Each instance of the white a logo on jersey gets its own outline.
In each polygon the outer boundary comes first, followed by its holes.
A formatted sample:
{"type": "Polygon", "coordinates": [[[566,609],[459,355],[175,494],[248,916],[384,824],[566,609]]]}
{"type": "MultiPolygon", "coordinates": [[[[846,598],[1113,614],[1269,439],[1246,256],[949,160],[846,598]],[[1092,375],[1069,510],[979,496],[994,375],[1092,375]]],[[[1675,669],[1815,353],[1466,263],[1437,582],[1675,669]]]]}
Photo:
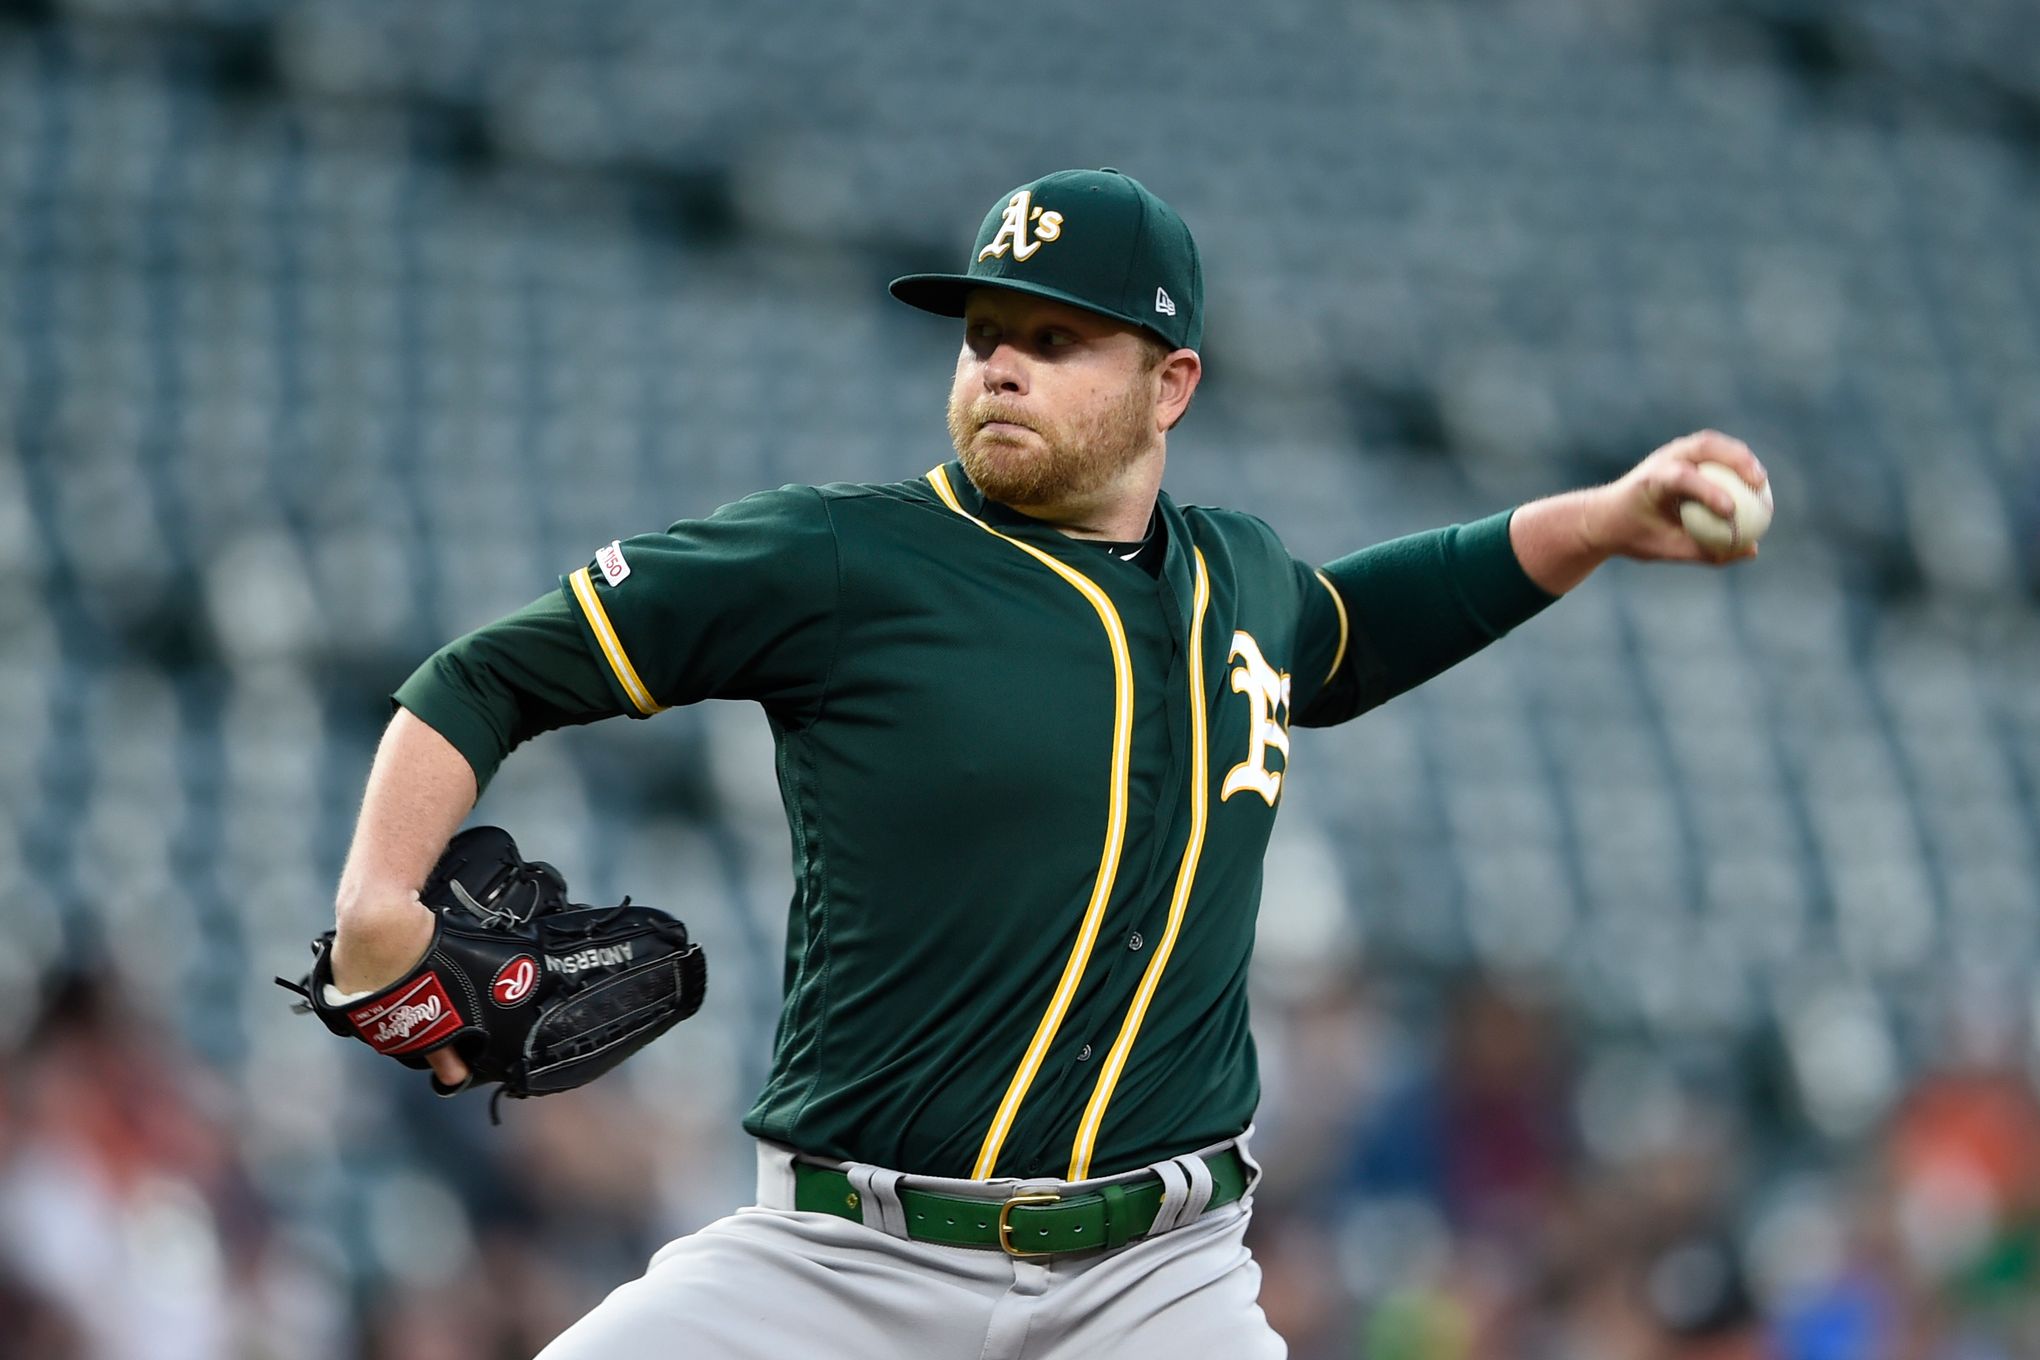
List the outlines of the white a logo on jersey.
{"type": "Polygon", "coordinates": [[[1003,256],[1010,245],[1015,261],[1026,261],[1045,243],[1059,238],[1063,221],[1062,213],[1042,209],[1032,204],[1031,191],[1022,191],[1014,194],[1004,211],[999,231],[977,257],[979,261],[1003,256]]]}
{"type": "Polygon", "coordinates": [[[1291,691],[1291,676],[1274,669],[1266,660],[1256,640],[1244,631],[1236,631],[1228,659],[1242,662],[1231,671],[1231,689],[1246,696],[1251,706],[1248,757],[1229,771],[1222,785],[1221,802],[1243,790],[1252,790],[1274,807],[1280,793],[1284,772],[1265,767],[1269,748],[1280,752],[1285,766],[1289,755],[1289,736],[1285,726],[1291,691]]]}

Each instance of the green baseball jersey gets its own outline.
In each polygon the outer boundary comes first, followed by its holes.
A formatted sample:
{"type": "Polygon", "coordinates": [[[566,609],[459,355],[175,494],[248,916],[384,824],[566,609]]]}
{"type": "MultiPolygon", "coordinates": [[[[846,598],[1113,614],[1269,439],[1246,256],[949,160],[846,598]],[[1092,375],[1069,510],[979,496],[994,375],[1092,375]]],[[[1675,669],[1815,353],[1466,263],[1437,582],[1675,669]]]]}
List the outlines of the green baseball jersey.
{"type": "Polygon", "coordinates": [[[941,1176],[1084,1176],[1117,1172],[1227,1138],[1249,1123],[1259,1093],[1245,986],[1266,847],[1282,794],[1292,726],[1341,722],[1455,662],[1550,602],[1515,563],[1504,516],[1380,546],[1318,570],[1293,558],[1266,524],[1239,513],[1159,502],[1160,570],[1151,572],[982,498],[955,462],[901,484],[783,488],[603,549],[553,596],[451,645],[422,666],[395,697],[462,749],[484,780],[514,743],[547,727],[725,697],[758,701],[772,724],[794,868],[781,1017],[770,1078],[745,1121],[750,1132],[812,1152],[941,1176]]]}

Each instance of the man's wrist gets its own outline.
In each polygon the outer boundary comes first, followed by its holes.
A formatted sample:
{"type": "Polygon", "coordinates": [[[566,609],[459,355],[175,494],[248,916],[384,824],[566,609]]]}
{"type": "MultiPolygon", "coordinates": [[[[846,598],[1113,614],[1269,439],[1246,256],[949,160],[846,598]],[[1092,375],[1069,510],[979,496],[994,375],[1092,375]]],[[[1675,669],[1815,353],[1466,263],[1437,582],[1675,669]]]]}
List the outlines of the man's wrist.
{"type": "Polygon", "coordinates": [[[1563,595],[1613,555],[1607,523],[1608,488],[1595,488],[1564,493],[1520,506],[1510,518],[1511,544],[1526,575],[1551,595],[1563,595]]]}
{"type": "Polygon", "coordinates": [[[438,918],[411,893],[367,901],[358,898],[339,910],[331,961],[334,985],[345,993],[381,990],[413,969],[431,946],[438,918]]]}
{"type": "Polygon", "coordinates": [[[1574,535],[1578,551],[1592,567],[1600,565],[1616,555],[1610,544],[1615,536],[1610,532],[1609,518],[1614,502],[1612,486],[1601,486],[1568,493],[1562,498],[1572,502],[1574,535]]]}

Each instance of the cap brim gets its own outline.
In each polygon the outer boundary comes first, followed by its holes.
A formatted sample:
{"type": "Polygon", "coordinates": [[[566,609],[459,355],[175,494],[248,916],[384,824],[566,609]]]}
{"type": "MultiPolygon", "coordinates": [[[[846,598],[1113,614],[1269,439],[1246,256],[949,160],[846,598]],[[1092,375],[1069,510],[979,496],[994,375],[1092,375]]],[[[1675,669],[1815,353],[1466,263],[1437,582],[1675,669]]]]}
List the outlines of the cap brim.
{"type": "Polygon", "coordinates": [[[1024,282],[957,274],[915,274],[894,279],[889,286],[890,294],[903,303],[934,314],[949,317],[965,316],[967,298],[972,289],[993,288],[1050,299],[1145,330],[1153,329],[1143,319],[1108,310],[1062,290],[1024,282]]]}

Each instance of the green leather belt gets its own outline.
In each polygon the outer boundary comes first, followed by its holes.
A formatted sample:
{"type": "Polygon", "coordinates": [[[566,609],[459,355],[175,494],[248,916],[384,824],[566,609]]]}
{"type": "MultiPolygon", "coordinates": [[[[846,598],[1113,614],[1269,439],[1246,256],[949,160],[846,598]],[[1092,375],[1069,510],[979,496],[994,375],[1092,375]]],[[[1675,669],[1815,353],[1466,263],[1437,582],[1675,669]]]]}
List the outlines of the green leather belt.
{"type": "MultiPolygon", "coordinates": [[[[1159,1175],[1143,1179],[1105,1184],[1092,1191],[1063,1196],[1050,1192],[1021,1192],[999,1201],[902,1188],[898,1191],[910,1239],[943,1245],[1001,1250],[1019,1257],[1118,1247],[1150,1230],[1162,1206],[1165,1187],[1159,1175]]],[[[803,1162],[795,1162],[795,1210],[824,1213],[863,1222],[861,1198],[844,1172],[803,1162]]],[[[1207,1211],[1241,1199],[1247,1184],[1247,1169],[1236,1151],[1230,1148],[1205,1160],[1213,1181],[1207,1211]]]]}

